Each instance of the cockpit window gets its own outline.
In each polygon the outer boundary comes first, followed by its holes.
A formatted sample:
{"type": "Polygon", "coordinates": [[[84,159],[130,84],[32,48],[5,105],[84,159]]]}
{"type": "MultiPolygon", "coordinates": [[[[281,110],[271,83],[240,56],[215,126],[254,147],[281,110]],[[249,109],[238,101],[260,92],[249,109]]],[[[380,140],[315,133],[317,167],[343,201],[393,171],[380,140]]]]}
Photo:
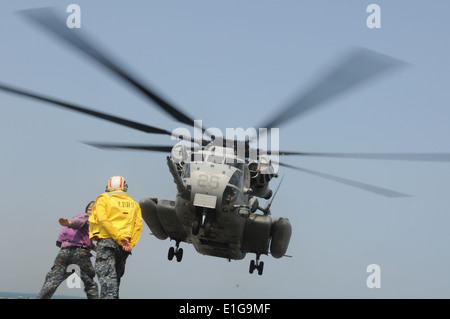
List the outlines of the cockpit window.
{"type": "Polygon", "coordinates": [[[242,171],[244,171],[244,170],[246,166],[246,164],[241,162],[237,162],[235,161],[231,163],[228,164],[242,171]]]}
{"type": "Polygon", "coordinates": [[[243,175],[242,171],[238,170],[236,170],[230,179],[229,184],[233,185],[239,188],[239,190],[242,186],[243,179],[243,175]]]}
{"type": "Polygon", "coordinates": [[[182,178],[190,178],[190,163],[186,163],[184,166],[184,170],[182,176],[182,178]]]}
{"type": "Polygon", "coordinates": [[[234,187],[230,186],[227,186],[224,191],[222,201],[224,208],[228,208],[227,206],[233,203],[236,199],[239,193],[240,193],[239,190],[234,187]]]}

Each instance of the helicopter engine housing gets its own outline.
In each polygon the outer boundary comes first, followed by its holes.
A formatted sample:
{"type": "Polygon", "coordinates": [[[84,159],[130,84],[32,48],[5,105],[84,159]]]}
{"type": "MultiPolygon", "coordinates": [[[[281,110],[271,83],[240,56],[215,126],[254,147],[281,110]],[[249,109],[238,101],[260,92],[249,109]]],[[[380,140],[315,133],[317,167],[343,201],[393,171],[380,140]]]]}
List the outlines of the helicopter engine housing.
{"type": "Polygon", "coordinates": [[[277,176],[271,163],[270,159],[262,155],[258,163],[254,162],[249,164],[249,168],[251,176],[251,181],[250,186],[252,190],[252,195],[262,198],[267,199],[271,199],[273,192],[269,187],[269,183],[273,177],[277,177],[277,176]]]}
{"type": "Polygon", "coordinates": [[[251,184],[252,194],[254,196],[266,199],[270,199],[272,196],[273,191],[269,188],[269,184],[268,182],[262,183],[255,182],[251,184]]]}
{"type": "Polygon", "coordinates": [[[292,228],[290,223],[288,219],[281,217],[272,225],[271,237],[272,237],[270,248],[271,255],[275,258],[280,258],[284,256],[287,250],[292,232],[292,228]]]}
{"type": "Polygon", "coordinates": [[[275,258],[280,258],[285,255],[289,244],[292,231],[291,225],[288,219],[283,217],[279,218],[273,218],[268,215],[251,214],[249,218],[247,219],[244,232],[243,249],[244,251],[258,254],[268,254],[270,246],[270,254],[275,258]]]}
{"type": "Polygon", "coordinates": [[[144,198],[140,200],[139,204],[141,208],[142,217],[152,232],[158,239],[163,240],[167,239],[168,235],[161,224],[157,214],[157,199],[148,198],[144,198]]]}

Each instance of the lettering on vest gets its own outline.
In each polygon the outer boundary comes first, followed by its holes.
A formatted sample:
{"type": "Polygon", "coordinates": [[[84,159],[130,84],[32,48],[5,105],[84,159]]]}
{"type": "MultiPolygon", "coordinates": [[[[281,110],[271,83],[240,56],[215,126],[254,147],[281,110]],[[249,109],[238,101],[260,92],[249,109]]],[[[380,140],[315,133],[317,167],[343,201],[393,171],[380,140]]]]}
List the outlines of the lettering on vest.
{"type": "Polygon", "coordinates": [[[117,202],[119,207],[124,208],[131,208],[129,207],[133,208],[135,207],[135,203],[130,201],[119,201],[117,202]]]}

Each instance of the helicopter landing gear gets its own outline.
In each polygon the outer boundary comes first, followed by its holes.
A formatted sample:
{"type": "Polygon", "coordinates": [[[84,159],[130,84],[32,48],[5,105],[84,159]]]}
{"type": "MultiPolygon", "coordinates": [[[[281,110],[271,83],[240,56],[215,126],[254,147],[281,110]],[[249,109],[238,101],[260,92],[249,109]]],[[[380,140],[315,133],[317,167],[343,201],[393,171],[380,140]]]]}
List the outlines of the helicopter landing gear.
{"type": "Polygon", "coordinates": [[[198,217],[192,224],[192,234],[194,235],[198,235],[201,226],[204,230],[204,234],[207,238],[211,233],[211,227],[212,229],[211,219],[208,215],[206,209],[204,209],[201,216],[198,217]]]}
{"type": "Polygon", "coordinates": [[[192,224],[192,234],[194,235],[198,235],[200,227],[200,223],[199,220],[196,219],[192,224]]]}
{"type": "Polygon", "coordinates": [[[212,226],[210,222],[208,221],[209,222],[204,223],[204,233],[206,237],[209,237],[211,233],[211,230],[212,226]]]}
{"type": "MultiPolygon", "coordinates": [[[[207,222],[202,225],[202,226],[204,230],[204,234],[207,238],[211,234],[211,230],[212,226],[210,222],[207,222]]],[[[200,221],[196,220],[192,223],[192,234],[194,235],[198,235],[200,228],[200,221]]]]}
{"type": "Polygon", "coordinates": [[[176,247],[170,247],[168,253],[168,260],[172,261],[173,257],[176,257],[177,262],[181,262],[183,255],[183,249],[179,247],[180,240],[176,242],[176,247]]]}
{"type": "Polygon", "coordinates": [[[261,275],[263,274],[264,262],[260,261],[262,262],[259,261],[260,255],[258,254],[257,253],[256,260],[251,260],[249,269],[249,273],[252,274],[256,268],[258,270],[258,274],[261,275]]]}

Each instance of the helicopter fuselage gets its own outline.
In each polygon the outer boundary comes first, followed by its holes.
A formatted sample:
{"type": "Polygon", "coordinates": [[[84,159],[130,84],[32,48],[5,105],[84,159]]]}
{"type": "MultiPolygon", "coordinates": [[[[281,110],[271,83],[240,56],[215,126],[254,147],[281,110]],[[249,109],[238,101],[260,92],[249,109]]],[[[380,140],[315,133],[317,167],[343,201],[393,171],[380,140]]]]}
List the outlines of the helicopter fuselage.
{"type": "Polygon", "coordinates": [[[246,253],[243,249],[243,235],[245,228],[245,221],[250,212],[249,201],[249,194],[244,190],[249,188],[249,173],[246,167],[245,163],[231,164],[208,162],[203,161],[187,163],[183,172],[183,180],[190,189],[189,197],[177,196],[176,203],[176,213],[189,236],[191,242],[199,253],[232,259],[243,259],[246,253]]]}
{"type": "Polygon", "coordinates": [[[284,256],[289,243],[291,232],[291,226],[287,218],[274,218],[268,214],[257,214],[250,200],[252,196],[251,182],[252,178],[248,163],[244,160],[206,153],[198,160],[193,160],[176,165],[171,157],[167,158],[169,169],[173,176],[178,190],[175,202],[153,198],[144,198],[140,203],[144,220],[157,238],[164,240],[169,237],[177,242],[176,250],[169,251],[169,259],[173,258],[173,253],[177,254],[179,242],[187,242],[192,244],[200,254],[236,260],[243,259],[247,253],[255,253],[257,257],[256,266],[260,255],[271,253],[276,259],[284,256]]]}

